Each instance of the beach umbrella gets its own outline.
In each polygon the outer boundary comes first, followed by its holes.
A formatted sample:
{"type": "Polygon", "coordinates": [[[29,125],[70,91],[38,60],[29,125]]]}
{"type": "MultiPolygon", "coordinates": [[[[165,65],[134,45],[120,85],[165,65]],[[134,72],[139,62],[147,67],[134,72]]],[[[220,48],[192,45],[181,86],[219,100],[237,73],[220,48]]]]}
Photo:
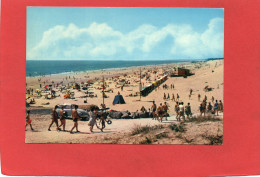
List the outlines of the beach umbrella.
{"type": "Polygon", "coordinates": [[[47,84],[44,88],[46,89],[48,86],[47,84]]]}

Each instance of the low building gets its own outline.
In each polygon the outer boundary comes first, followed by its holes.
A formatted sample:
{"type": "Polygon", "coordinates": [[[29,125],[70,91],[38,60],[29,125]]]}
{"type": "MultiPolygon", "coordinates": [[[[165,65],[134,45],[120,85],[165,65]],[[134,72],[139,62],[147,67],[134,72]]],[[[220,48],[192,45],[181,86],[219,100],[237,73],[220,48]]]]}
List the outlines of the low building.
{"type": "Polygon", "coordinates": [[[190,76],[191,74],[189,69],[182,68],[178,68],[178,76],[190,76]]]}

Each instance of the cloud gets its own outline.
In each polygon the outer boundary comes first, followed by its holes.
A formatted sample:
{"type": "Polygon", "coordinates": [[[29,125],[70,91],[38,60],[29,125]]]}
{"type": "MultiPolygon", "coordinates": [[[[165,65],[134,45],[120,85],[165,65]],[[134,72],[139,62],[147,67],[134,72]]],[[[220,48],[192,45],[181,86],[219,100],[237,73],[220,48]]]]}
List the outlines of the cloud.
{"type": "Polygon", "coordinates": [[[185,24],[181,25],[169,24],[161,28],[159,28],[149,24],[144,24],[133,30],[125,34],[114,29],[105,23],[99,24],[95,22],[88,27],[84,28],[80,28],[73,24],[66,26],[57,25],[43,33],[41,41],[35,46],[27,51],[27,59],[114,59],[139,58],[143,59],[148,58],[152,58],[154,53],[163,53],[168,59],[193,58],[223,57],[224,33],[224,18],[213,18],[209,23],[207,28],[204,32],[200,33],[193,30],[192,26],[185,24]]]}

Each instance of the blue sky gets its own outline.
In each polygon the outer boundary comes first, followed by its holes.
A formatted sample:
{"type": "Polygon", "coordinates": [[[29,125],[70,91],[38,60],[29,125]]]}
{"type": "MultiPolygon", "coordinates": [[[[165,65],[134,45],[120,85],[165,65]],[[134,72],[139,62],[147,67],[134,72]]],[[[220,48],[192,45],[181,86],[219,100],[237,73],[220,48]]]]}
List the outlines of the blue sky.
{"type": "Polygon", "coordinates": [[[105,8],[83,7],[27,7],[27,59],[32,60],[130,60],[157,60],[180,59],[199,59],[206,58],[223,57],[224,29],[224,9],[194,8],[105,8]]]}

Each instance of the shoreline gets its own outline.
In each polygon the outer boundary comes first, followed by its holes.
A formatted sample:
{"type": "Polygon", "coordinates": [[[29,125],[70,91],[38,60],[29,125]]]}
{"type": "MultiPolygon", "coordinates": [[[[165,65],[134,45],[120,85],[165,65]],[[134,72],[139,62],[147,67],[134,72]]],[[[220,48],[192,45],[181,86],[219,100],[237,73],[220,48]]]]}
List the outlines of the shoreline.
{"type": "MultiPolygon", "coordinates": [[[[100,69],[88,70],[80,71],[76,71],[64,72],[51,74],[51,76],[66,75],[73,75],[77,73],[78,74],[82,74],[87,73],[85,74],[93,73],[101,71],[119,71],[123,70],[132,69],[143,67],[149,67],[160,66],[164,66],[178,64],[184,64],[193,63],[206,62],[211,60],[204,59],[202,60],[197,60],[191,61],[193,60],[187,61],[179,61],[171,63],[164,64],[160,64],[156,65],[157,64],[151,65],[152,64],[144,65],[134,66],[124,67],[114,68],[100,69]]],[[[50,74],[45,74],[45,75],[27,76],[25,77],[28,78],[32,78],[43,77],[50,76],[50,74]]],[[[225,60],[223,59],[216,59],[219,60],[225,60]]],[[[32,59],[31,61],[33,61],[32,59]]],[[[65,59],[64,61],[66,61],[65,59]]],[[[79,59],[78,61],[80,61],[79,59]]]]}

